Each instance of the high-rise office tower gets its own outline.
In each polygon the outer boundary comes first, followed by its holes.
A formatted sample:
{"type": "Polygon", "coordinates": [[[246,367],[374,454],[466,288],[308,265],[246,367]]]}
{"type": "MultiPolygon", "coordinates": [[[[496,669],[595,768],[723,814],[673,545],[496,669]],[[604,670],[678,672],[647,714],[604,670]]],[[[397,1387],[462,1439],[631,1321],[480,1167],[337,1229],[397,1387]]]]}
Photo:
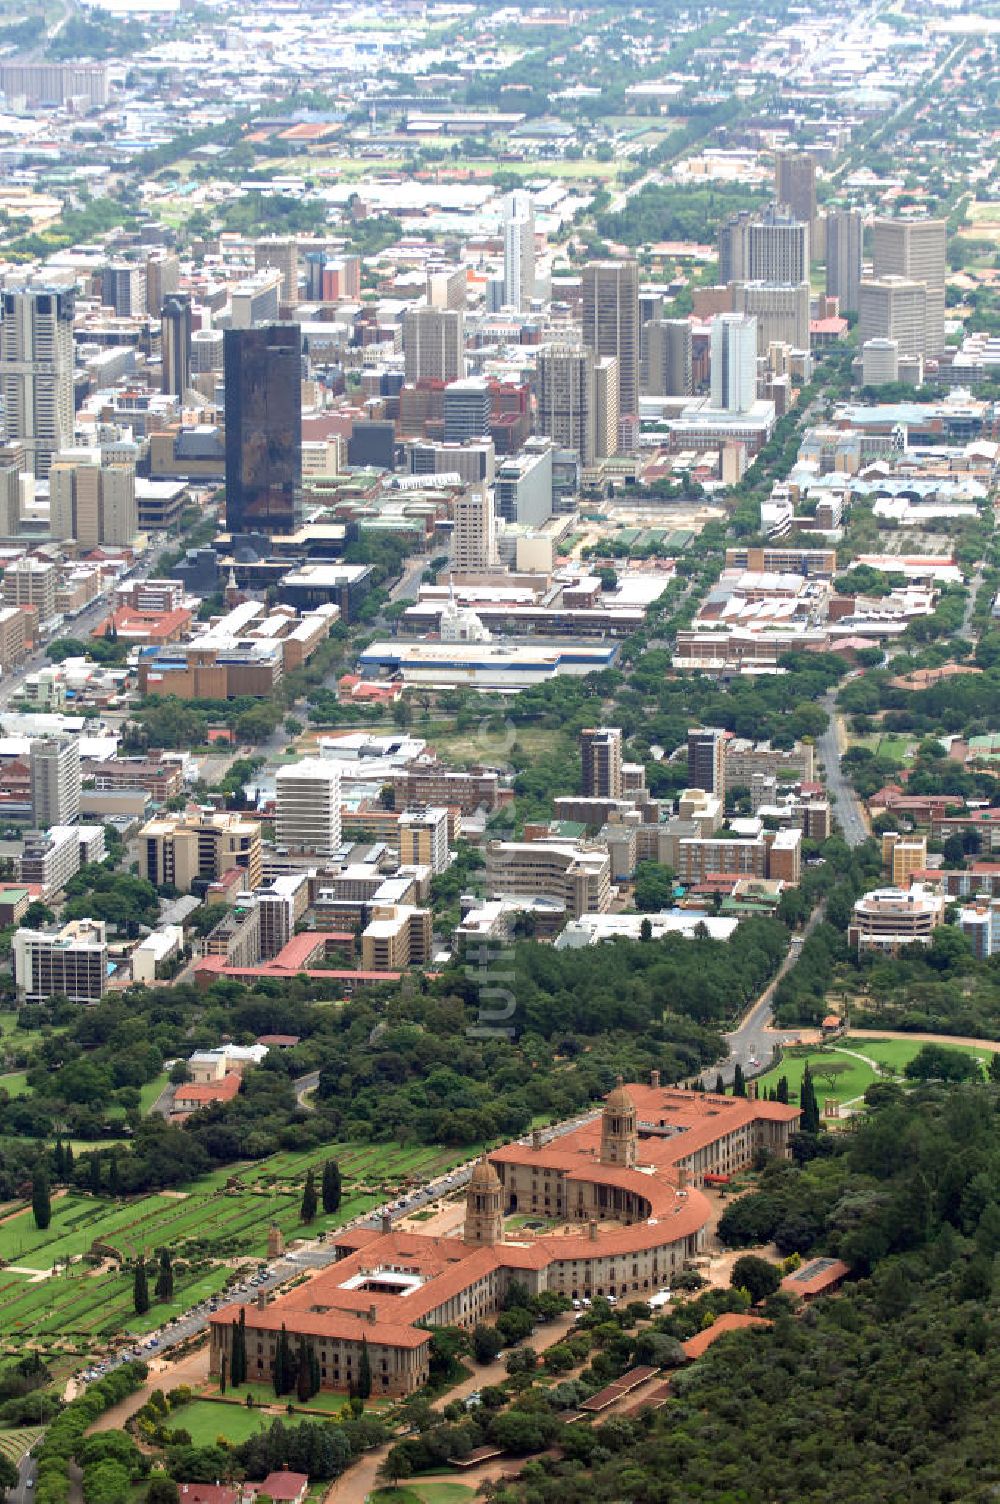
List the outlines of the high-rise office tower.
{"type": "Polygon", "coordinates": [[[333,856],[339,848],[341,839],[341,780],[339,764],[335,760],[313,757],[279,768],[276,777],[276,839],[278,847],[313,852],[325,856],[333,856]]]}
{"type": "Polygon", "coordinates": [[[161,251],[155,253],[147,258],[145,269],[146,275],[146,312],[153,317],[159,317],[164,301],[179,290],[180,280],[180,264],[178,256],[171,252],[161,251]]]}
{"type": "Polygon", "coordinates": [[[693,388],[692,333],[690,321],[686,319],[655,319],[645,325],[646,361],[647,376],[645,389],[650,395],[667,396],[680,396],[692,394],[693,388]]]}
{"type": "Polygon", "coordinates": [[[595,452],[597,458],[606,458],[619,453],[619,424],[622,413],[620,394],[620,368],[616,357],[604,356],[595,361],[594,372],[595,407],[595,452]]]}
{"type": "Polygon", "coordinates": [[[323,250],[313,250],[306,251],[305,257],[306,283],[306,297],[311,302],[318,302],[322,300],[323,294],[323,272],[327,259],[327,253],[323,250]]]}
{"type": "Polygon", "coordinates": [[[798,283],[809,280],[810,241],[808,221],[802,221],[781,205],[773,204],[756,213],[745,211],[730,217],[719,230],[719,281],[727,284],[732,281],[760,281],[782,283],[798,283]]]}
{"type": "Polygon", "coordinates": [[[537,429],[539,434],[551,437],[558,446],[577,451],[583,466],[593,465],[595,457],[595,380],[593,351],[584,347],[565,345],[550,345],[539,350],[537,365],[537,429]]]}
{"type": "Polygon", "coordinates": [[[775,153],[775,199],[777,203],[787,206],[796,218],[810,225],[817,219],[816,179],[816,162],[811,153],[782,148],[775,153]]]}
{"type": "Polygon", "coordinates": [[[926,356],[927,322],[927,289],[925,283],[899,276],[863,279],[859,286],[858,338],[861,345],[875,339],[896,341],[898,357],[926,356]]]}
{"type": "Polygon", "coordinates": [[[53,826],[72,824],[78,821],[80,810],[81,776],[79,743],[75,738],[38,738],[30,743],[30,771],[32,819],[36,829],[46,830],[53,826]]]}
{"type": "Polygon", "coordinates": [[[810,246],[809,223],[776,205],[770,205],[760,215],[752,217],[746,229],[747,244],[745,280],[784,283],[808,282],[810,271],[810,246]]]}
{"type": "Polygon", "coordinates": [[[713,319],[711,329],[711,407],[733,412],[745,412],[753,405],[756,395],[757,325],[755,317],[733,313],[718,315],[713,319]]]}
{"type": "Polygon", "coordinates": [[[164,300],[161,315],[161,352],[162,358],[161,389],[163,393],[182,399],[190,384],[192,360],[192,313],[190,296],[179,294],[173,294],[164,300]]]}
{"type": "Polygon", "coordinates": [[[278,270],[281,274],[280,298],[282,303],[293,305],[298,302],[298,246],[295,237],[257,239],[254,244],[254,259],[255,271],[259,272],[268,269],[278,270]]]}
{"type": "Polygon", "coordinates": [[[20,530],[21,506],[21,479],[23,471],[23,453],[19,462],[11,453],[0,459],[0,537],[10,540],[18,537],[20,530]]]}
{"type": "Polygon", "coordinates": [[[402,320],[402,336],[405,382],[410,385],[421,379],[428,378],[449,382],[457,380],[464,375],[464,316],[461,310],[423,306],[405,310],[402,320]]]}
{"type": "Polygon", "coordinates": [[[810,346],[810,289],[808,281],[795,284],[785,284],[769,282],[750,282],[734,284],[734,302],[736,311],[754,317],[757,322],[757,354],[765,354],[772,343],[785,343],[798,350],[808,350],[810,346]]]}
{"type": "Polygon", "coordinates": [[[619,410],[621,414],[637,415],[639,410],[639,372],[640,340],[638,294],[638,268],[636,260],[589,262],[582,271],[583,341],[598,356],[612,356],[618,360],[619,392],[619,410]]]}
{"type": "Polygon", "coordinates": [[[224,364],[224,335],[222,330],[209,329],[193,330],[190,345],[190,370],[192,374],[201,374],[209,372],[222,372],[224,364]]]}
{"type": "Polygon", "coordinates": [[[278,321],[283,274],[275,268],[265,268],[235,286],[231,294],[230,327],[234,329],[250,329],[260,323],[274,323],[278,321]]]}
{"type": "Polygon", "coordinates": [[[582,794],[584,798],[620,799],[622,795],[622,730],[616,727],[583,728],[580,733],[582,772],[582,794]]]}
{"type": "Polygon", "coordinates": [[[525,190],[515,190],[504,200],[504,261],[505,303],[521,311],[527,309],[534,294],[535,280],[535,245],[534,214],[530,196],[525,190]]]}
{"type": "Polygon", "coordinates": [[[483,377],[472,377],[450,383],[445,389],[443,396],[444,420],[444,439],[446,443],[463,443],[470,440],[489,436],[492,406],[489,385],[483,377]]]}
{"type": "Polygon", "coordinates": [[[226,330],[224,344],[226,471],[226,524],[230,532],[258,531],[283,533],[294,531],[301,517],[301,329],[295,324],[274,324],[250,329],[226,330]]]}
{"type": "Polygon", "coordinates": [[[429,306],[435,308],[465,311],[467,299],[467,273],[464,266],[455,266],[447,263],[442,265],[433,264],[428,268],[426,283],[426,299],[429,306]]]}
{"type": "Polygon", "coordinates": [[[746,231],[752,217],[751,210],[742,210],[728,218],[719,227],[719,261],[718,280],[721,285],[726,285],[735,280],[743,280],[747,276],[746,265],[746,231]]]}
{"type": "Polygon", "coordinates": [[[688,731],[688,786],[705,790],[719,797],[725,797],[725,752],[726,734],[725,730],[714,728],[693,728],[688,731]]]}
{"type": "Polygon", "coordinates": [[[487,486],[478,486],[468,490],[455,500],[453,512],[454,524],[452,550],[452,562],[456,571],[462,572],[489,569],[496,564],[496,522],[493,497],[487,486]]]}
{"type": "Polygon", "coordinates": [[[927,290],[925,315],[926,327],[923,353],[934,358],[944,350],[944,326],[946,262],[946,223],[942,220],[906,220],[882,218],[874,221],[873,274],[875,279],[895,276],[921,282],[927,290]]]}
{"type": "Polygon", "coordinates": [[[826,291],[829,296],[838,296],[840,312],[844,315],[857,312],[863,261],[863,219],[861,210],[854,208],[839,208],[828,212],[826,224],[826,291]]]}
{"type": "Polygon", "coordinates": [[[0,328],[0,395],[3,399],[8,439],[23,446],[27,469],[37,475],[46,476],[53,455],[73,442],[73,323],[75,299],[74,290],[43,287],[9,289],[2,294],[3,319],[0,328]]]}
{"type": "Polygon", "coordinates": [[[102,464],[99,449],[56,457],[50,468],[50,533],[54,540],[74,540],[82,547],[91,548],[104,544],[126,546],[132,543],[139,531],[134,468],[131,464],[117,463],[102,464]]]}
{"type": "Polygon", "coordinates": [[[102,276],[102,303],[113,308],[116,315],[123,317],[140,318],[146,313],[146,274],[145,267],[126,262],[116,262],[105,267],[102,276]]]}

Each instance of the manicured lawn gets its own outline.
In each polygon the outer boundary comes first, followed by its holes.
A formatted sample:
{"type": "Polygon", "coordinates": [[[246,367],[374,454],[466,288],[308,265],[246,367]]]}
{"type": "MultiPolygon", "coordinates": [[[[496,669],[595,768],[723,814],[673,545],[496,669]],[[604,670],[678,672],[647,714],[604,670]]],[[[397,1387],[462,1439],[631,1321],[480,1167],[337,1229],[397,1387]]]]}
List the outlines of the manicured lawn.
{"type": "Polygon", "coordinates": [[[6,1092],[8,1096],[12,1098],[24,1095],[29,1091],[26,1072],[15,1072],[7,1074],[0,1075],[0,1089],[6,1092]]]}
{"type": "Polygon", "coordinates": [[[140,1108],[143,1116],[147,1115],[169,1081],[167,1073],[163,1072],[152,1081],[145,1084],[140,1088],[140,1108]]]}
{"type": "MultiPolygon", "coordinates": [[[[340,1412],[348,1403],[348,1395],[321,1390],[314,1395],[301,1408],[294,1395],[282,1396],[281,1403],[282,1410],[289,1402],[298,1409],[325,1411],[332,1415],[340,1412]]],[[[276,1403],[273,1387],[269,1384],[248,1382],[239,1386],[239,1390],[229,1390],[229,1396],[245,1397],[249,1392],[258,1405],[267,1405],[276,1403]]],[[[210,1392],[203,1389],[202,1393],[210,1392]]]]}
{"type": "MultiPolygon", "coordinates": [[[[251,1410],[244,1405],[215,1403],[208,1401],[194,1401],[172,1412],[171,1426],[188,1431],[195,1446],[213,1445],[219,1436],[224,1436],[231,1444],[240,1444],[271,1424],[275,1417],[267,1414],[258,1408],[251,1410]]],[[[291,1417],[282,1416],[286,1424],[295,1424],[291,1417]]],[[[273,1403],[273,1390],[270,1397],[273,1403]]]]}
{"type": "MultiPolygon", "coordinates": [[[[787,1077],[791,1100],[797,1102],[807,1061],[813,1074],[821,1111],[824,1098],[833,1098],[842,1104],[860,1098],[869,1085],[883,1077],[878,1070],[856,1056],[862,1055],[873,1062],[890,1067],[895,1076],[902,1076],[905,1066],[923,1048],[920,1040],[885,1040],[848,1037],[825,1049],[818,1047],[803,1053],[786,1050],[782,1062],[759,1079],[761,1093],[775,1086],[782,1076],[787,1077]],[[830,1079],[824,1079],[822,1068],[831,1062],[850,1067],[830,1079]]],[[[944,1048],[975,1054],[985,1069],[992,1052],[987,1050],[970,1051],[958,1045],[944,1048]]]]}
{"type": "Polygon", "coordinates": [[[786,1050],[782,1063],[759,1079],[762,1094],[775,1085],[782,1076],[787,1077],[791,1102],[797,1103],[807,1061],[813,1074],[821,1113],[824,1098],[833,1098],[842,1103],[861,1097],[867,1087],[879,1077],[869,1065],[848,1055],[818,1048],[805,1055],[794,1054],[786,1050]],[[827,1063],[847,1066],[845,1070],[828,1081],[818,1074],[827,1063]]]}
{"type": "MultiPolygon", "coordinates": [[[[922,1041],[863,1039],[853,1039],[849,1037],[844,1042],[846,1046],[865,1054],[879,1062],[892,1067],[897,1073],[901,1074],[905,1066],[918,1052],[922,1047],[922,1041]]],[[[973,1050],[957,1045],[943,1047],[965,1053],[974,1054],[984,1066],[988,1066],[993,1050],[984,1048],[973,1050]]]]}

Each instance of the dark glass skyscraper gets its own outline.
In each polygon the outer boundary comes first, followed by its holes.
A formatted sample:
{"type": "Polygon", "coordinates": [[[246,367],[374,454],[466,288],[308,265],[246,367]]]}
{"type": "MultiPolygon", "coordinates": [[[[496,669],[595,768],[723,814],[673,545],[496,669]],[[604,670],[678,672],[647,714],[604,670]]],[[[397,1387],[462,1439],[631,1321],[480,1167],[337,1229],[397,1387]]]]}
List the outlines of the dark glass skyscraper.
{"type": "Polygon", "coordinates": [[[162,392],[182,399],[191,382],[191,351],[192,313],[190,297],[176,293],[168,296],[163,302],[161,316],[162,392]]]}
{"type": "Polygon", "coordinates": [[[301,332],[295,324],[273,324],[244,329],[227,329],[224,338],[224,367],[226,422],[226,521],[229,532],[293,532],[300,519],[301,491],[301,332]]]}

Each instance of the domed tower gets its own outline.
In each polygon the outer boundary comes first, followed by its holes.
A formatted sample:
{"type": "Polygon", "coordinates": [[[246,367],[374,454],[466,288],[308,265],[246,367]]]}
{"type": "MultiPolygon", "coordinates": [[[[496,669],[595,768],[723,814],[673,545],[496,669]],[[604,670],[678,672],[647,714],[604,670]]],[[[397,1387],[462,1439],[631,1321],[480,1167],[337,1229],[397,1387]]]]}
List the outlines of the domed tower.
{"type": "Polygon", "coordinates": [[[495,1169],[484,1154],[474,1169],[468,1185],[464,1240],[467,1244],[493,1246],[503,1241],[503,1215],[502,1211],[503,1187],[495,1169]]]}
{"type": "Polygon", "coordinates": [[[635,1166],[637,1153],[637,1114],[635,1105],[624,1088],[622,1077],[618,1076],[615,1087],[605,1100],[602,1116],[600,1160],[603,1164],[616,1165],[631,1168],[635,1166]]]}

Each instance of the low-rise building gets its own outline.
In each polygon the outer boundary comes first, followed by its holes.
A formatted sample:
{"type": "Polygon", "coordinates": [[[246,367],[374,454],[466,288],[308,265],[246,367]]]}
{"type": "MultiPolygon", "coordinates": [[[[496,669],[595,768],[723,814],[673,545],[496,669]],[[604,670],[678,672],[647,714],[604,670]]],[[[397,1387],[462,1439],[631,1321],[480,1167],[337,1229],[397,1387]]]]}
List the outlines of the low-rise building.
{"type": "Polygon", "coordinates": [[[496,897],[542,896],[565,905],[566,914],[575,919],[586,913],[603,913],[608,909],[611,899],[611,863],[607,848],[601,844],[565,839],[490,841],[486,849],[485,884],[490,895],[496,897]]]}
{"type": "Polygon", "coordinates": [[[25,928],[16,930],[13,941],[14,975],[19,1002],[46,1003],[56,996],[63,996],[74,1002],[85,1003],[97,1002],[105,995],[108,982],[108,953],[105,923],[89,919],[71,920],[56,932],[25,928]]]}
{"type": "Polygon", "coordinates": [[[407,905],[373,906],[371,919],[362,934],[362,968],[367,971],[398,971],[412,965],[424,965],[430,960],[432,940],[432,918],[429,910],[407,905]]]}

